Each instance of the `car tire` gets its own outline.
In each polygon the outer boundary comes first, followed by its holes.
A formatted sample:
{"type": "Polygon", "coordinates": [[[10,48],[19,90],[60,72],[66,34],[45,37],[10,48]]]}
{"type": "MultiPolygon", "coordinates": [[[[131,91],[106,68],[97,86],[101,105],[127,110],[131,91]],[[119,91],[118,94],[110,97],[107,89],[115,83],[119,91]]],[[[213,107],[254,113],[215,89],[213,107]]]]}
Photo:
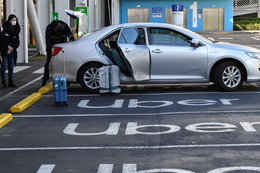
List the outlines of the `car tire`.
{"type": "Polygon", "coordinates": [[[99,78],[98,69],[102,67],[103,65],[99,63],[93,63],[83,66],[80,70],[78,76],[79,83],[81,84],[82,88],[88,92],[98,92],[99,88],[99,78]]]}
{"type": "Polygon", "coordinates": [[[217,66],[214,76],[215,80],[215,84],[216,84],[218,88],[224,91],[233,91],[237,89],[243,84],[244,80],[244,76],[245,74],[242,67],[237,63],[236,62],[228,61],[229,62],[224,62],[217,66]]]}

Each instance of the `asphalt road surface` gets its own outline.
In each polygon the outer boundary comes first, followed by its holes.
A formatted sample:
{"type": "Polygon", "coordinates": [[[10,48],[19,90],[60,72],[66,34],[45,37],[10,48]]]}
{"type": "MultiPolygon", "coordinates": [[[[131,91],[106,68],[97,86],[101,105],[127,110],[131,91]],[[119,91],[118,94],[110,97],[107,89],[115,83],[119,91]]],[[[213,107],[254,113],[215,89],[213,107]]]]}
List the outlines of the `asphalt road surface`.
{"type": "MultiPolygon", "coordinates": [[[[84,93],[79,85],[73,84],[68,88],[68,106],[54,106],[52,93],[47,94],[32,106],[21,113],[14,115],[14,120],[0,130],[0,173],[7,173],[134,173],[242,173],[251,173],[260,172],[260,83],[245,84],[241,89],[235,92],[220,92],[212,84],[172,85],[157,86],[151,85],[123,86],[121,95],[106,95],[84,93]]],[[[40,86],[39,79],[32,82],[20,89],[15,90],[9,95],[0,97],[0,110],[7,113],[10,107],[33,92],[37,91],[40,86]]],[[[249,33],[247,38],[257,47],[256,41],[249,33]]],[[[234,40],[241,39],[236,34],[234,40]]],[[[223,35],[227,38],[232,35],[223,35]]]]}

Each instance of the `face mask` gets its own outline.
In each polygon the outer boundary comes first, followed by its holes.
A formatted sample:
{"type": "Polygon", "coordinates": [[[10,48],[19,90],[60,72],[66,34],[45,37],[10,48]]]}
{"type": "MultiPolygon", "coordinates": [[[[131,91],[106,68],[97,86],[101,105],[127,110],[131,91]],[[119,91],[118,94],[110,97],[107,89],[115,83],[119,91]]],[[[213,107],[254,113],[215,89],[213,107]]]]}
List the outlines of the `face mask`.
{"type": "Polygon", "coordinates": [[[12,26],[15,26],[17,22],[18,21],[13,21],[11,22],[12,26]]]}

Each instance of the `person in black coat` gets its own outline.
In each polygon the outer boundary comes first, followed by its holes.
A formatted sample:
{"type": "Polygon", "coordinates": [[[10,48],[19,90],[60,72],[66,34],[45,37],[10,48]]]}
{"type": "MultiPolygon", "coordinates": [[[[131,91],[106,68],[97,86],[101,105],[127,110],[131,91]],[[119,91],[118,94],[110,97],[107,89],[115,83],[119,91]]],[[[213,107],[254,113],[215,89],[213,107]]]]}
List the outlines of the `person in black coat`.
{"type": "Polygon", "coordinates": [[[19,37],[20,27],[21,26],[17,25],[17,18],[15,15],[11,14],[12,15],[9,15],[8,19],[3,25],[3,31],[1,34],[0,39],[1,45],[0,47],[2,59],[1,70],[1,76],[3,87],[5,88],[7,87],[5,74],[7,63],[8,65],[8,73],[9,87],[18,87],[14,84],[13,80],[13,76],[14,60],[13,51],[19,47],[20,42],[19,37]]]}
{"type": "MultiPolygon", "coordinates": [[[[15,26],[14,25],[15,32],[17,36],[16,39],[17,37],[17,44],[18,44],[17,48],[19,47],[20,43],[19,36],[21,29],[20,25],[18,21],[18,20],[17,18],[17,22],[15,26]]],[[[14,66],[16,66],[17,62],[18,55],[17,50],[17,49],[14,49],[13,52],[14,62],[14,66]]]]}
{"type": "Polygon", "coordinates": [[[54,44],[63,43],[68,41],[69,40],[73,41],[74,39],[73,35],[68,25],[64,22],[60,20],[54,20],[47,26],[46,31],[46,37],[45,35],[46,42],[47,60],[44,67],[44,75],[42,79],[42,86],[46,85],[46,84],[49,79],[49,64],[51,60],[52,56],[52,48],[54,44]]]}

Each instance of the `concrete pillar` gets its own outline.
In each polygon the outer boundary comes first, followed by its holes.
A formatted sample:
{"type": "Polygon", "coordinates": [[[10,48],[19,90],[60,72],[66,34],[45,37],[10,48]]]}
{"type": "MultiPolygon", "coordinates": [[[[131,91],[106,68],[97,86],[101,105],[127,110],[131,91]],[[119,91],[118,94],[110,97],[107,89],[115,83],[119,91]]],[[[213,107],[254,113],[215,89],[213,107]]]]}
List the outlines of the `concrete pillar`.
{"type": "Polygon", "coordinates": [[[105,12],[106,8],[105,10],[106,4],[107,3],[109,2],[107,1],[101,1],[101,17],[100,15],[101,19],[100,18],[101,22],[101,28],[105,26],[105,18],[109,16],[105,16],[105,12]]]}
{"type": "Polygon", "coordinates": [[[46,54],[43,38],[41,32],[39,23],[34,6],[34,4],[32,0],[27,0],[27,6],[28,16],[29,18],[32,31],[33,34],[36,42],[37,48],[39,53],[43,55],[47,55],[46,54]]]}
{"type": "Polygon", "coordinates": [[[65,22],[69,25],[70,25],[70,21],[69,17],[66,13],[65,11],[66,9],[70,9],[70,7],[69,0],[55,0],[55,12],[59,12],[58,13],[59,20],[61,20],[65,22]]]}
{"type": "Polygon", "coordinates": [[[17,48],[18,56],[17,62],[20,63],[28,63],[28,26],[27,21],[28,23],[27,12],[27,0],[18,0],[20,1],[14,0],[9,0],[7,1],[6,2],[6,7],[7,17],[11,14],[15,14],[19,19],[19,23],[21,27],[21,31],[19,36],[20,40],[20,45],[18,49],[17,48]]]}
{"type": "Polygon", "coordinates": [[[37,13],[38,21],[40,21],[39,23],[42,36],[42,37],[44,41],[44,45],[46,44],[45,41],[45,31],[47,26],[50,22],[49,23],[50,16],[49,1],[37,0],[36,13],[37,13]]]}
{"type": "Polygon", "coordinates": [[[102,14],[101,8],[102,8],[101,0],[95,0],[95,28],[96,30],[101,28],[102,27],[101,23],[102,25],[102,16],[101,18],[102,14]]]}
{"type": "Polygon", "coordinates": [[[21,34],[22,32],[22,37],[20,37],[20,40],[23,40],[21,41],[20,42],[20,49],[18,51],[18,57],[17,61],[18,63],[21,62],[28,63],[29,60],[28,55],[28,21],[27,10],[28,12],[27,6],[28,8],[27,3],[28,3],[27,0],[23,0],[23,27],[21,34]],[[23,58],[19,57],[19,55],[23,55],[25,57],[23,58]],[[21,44],[21,42],[22,42],[24,43],[21,44]],[[22,52],[19,52],[20,51],[22,52]]]}
{"type": "Polygon", "coordinates": [[[260,17],[260,9],[258,12],[257,10],[257,15],[259,19],[260,17]]]}
{"type": "Polygon", "coordinates": [[[120,4],[119,0],[112,0],[112,5],[111,9],[112,17],[112,25],[119,24],[120,22],[120,4]]]}
{"type": "Polygon", "coordinates": [[[89,6],[89,24],[90,32],[95,30],[95,0],[89,0],[89,4],[88,2],[89,6]]]}

